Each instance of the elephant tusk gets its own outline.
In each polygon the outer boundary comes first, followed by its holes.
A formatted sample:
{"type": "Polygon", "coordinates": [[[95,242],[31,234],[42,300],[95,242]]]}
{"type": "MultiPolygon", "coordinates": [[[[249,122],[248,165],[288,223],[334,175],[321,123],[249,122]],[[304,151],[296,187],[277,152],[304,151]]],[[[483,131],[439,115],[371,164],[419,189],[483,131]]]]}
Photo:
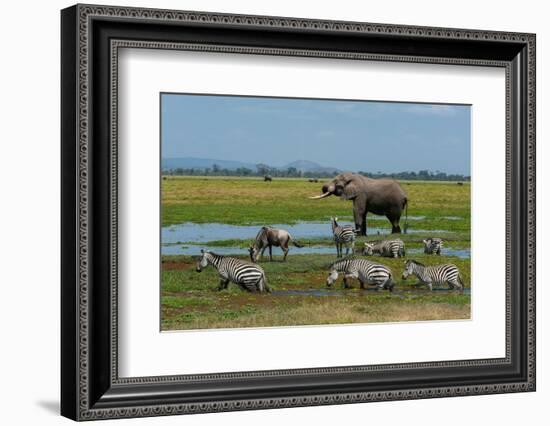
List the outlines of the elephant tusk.
{"type": "Polygon", "coordinates": [[[330,192],[326,192],[326,193],[316,196],[308,197],[310,199],[321,199],[326,197],[332,195],[330,192]]]}

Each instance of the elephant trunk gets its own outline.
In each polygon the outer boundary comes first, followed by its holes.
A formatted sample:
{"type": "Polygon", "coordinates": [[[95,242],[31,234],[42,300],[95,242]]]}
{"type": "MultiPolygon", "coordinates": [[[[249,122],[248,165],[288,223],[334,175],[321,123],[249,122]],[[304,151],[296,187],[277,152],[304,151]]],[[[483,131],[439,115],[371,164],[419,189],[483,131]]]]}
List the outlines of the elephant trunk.
{"type": "Polygon", "coordinates": [[[308,197],[311,199],[320,199],[333,195],[335,188],[334,184],[330,184],[330,185],[325,184],[322,188],[323,194],[316,196],[308,197]]]}

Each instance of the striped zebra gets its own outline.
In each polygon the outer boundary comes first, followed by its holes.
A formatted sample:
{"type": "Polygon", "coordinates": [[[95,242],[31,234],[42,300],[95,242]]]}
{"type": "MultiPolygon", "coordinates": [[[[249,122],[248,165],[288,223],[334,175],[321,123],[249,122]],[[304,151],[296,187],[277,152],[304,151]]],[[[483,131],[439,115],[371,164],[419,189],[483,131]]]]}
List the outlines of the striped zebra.
{"type": "Polygon", "coordinates": [[[350,287],[347,281],[350,278],[355,278],[359,280],[361,289],[365,289],[365,284],[374,285],[379,289],[388,289],[391,293],[395,285],[392,278],[392,272],[388,267],[365,259],[360,259],[346,258],[336,262],[331,265],[329,275],[327,279],[327,286],[330,287],[338,278],[339,273],[344,273],[344,277],[343,286],[346,288],[350,287]]]}
{"type": "Polygon", "coordinates": [[[229,282],[234,282],[244,289],[251,292],[269,292],[271,291],[268,285],[264,270],[260,266],[246,262],[236,258],[219,255],[211,252],[201,250],[202,255],[196,267],[197,272],[200,272],[209,265],[212,265],[218,272],[220,279],[218,290],[222,290],[228,287],[229,282]]]}
{"type": "Polygon", "coordinates": [[[354,228],[350,225],[341,226],[337,224],[338,217],[331,217],[331,225],[335,243],[337,251],[337,257],[342,257],[342,246],[345,245],[346,247],[346,257],[349,253],[350,246],[353,254],[355,244],[355,240],[356,236],[354,228]]]}
{"type": "Polygon", "coordinates": [[[450,289],[456,288],[462,290],[463,290],[464,286],[458,267],[452,264],[445,264],[433,266],[426,266],[414,260],[407,260],[405,263],[405,269],[402,276],[403,279],[407,279],[410,275],[414,275],[419,279],[421,284],[426,284],[431,292],[433,285],[441,285],[447,283],[450,289]]]}
{"type": "Polygon", "coordinates": [[[441,250],[443,247],[443,240],[440,238],[428,238],[423,240],[424,246],[424,253],[427,254],[433,254],[435,251],[435,254],[439,255],[441,254],[441,250]]]}
{"type": "Polygon", "coordinates": [[[391,240],[385,240],[378,242],[369,243],[365,242],[364,245],[363,254],[368,256],[372,256],[376,253],[381,255],[383,257],[391,257],[396,258],[405,256],[405,247],[404,242],[400,239],[395,239],[391,240]]]}

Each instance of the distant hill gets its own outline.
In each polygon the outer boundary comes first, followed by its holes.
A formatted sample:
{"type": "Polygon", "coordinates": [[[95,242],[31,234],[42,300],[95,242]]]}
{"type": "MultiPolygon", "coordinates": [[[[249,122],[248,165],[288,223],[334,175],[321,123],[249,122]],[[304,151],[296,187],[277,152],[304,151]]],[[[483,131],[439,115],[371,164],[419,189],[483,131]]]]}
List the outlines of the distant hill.
{"type": "Polygon", "coordinates": [[[241,168],[247,168],[254,171],[257,169],[255,164],[236,161],[226,160],[212,159],[189,157],[183,157],[181,158],[163,158],[161,162],[162,168],[163,170],[167,170],[180,168],[185,169],[200,169],[213,168],[214,164],[223,169],[234,170],[241,168]]]}
{"type": "MultiPolygon", "coordinates": [[[[162,158],[162,170],[173,170],[178,168],[187,169],[204,169],[208,168],[212,169],[215,164],[222,169],[233,170],[241,168],[246,168],[256,172],[257,169],[256,164],[236,161],[215,159],[188,157],[180,158],[162,158]]],[[[314,162],[306,160],[297,160],[280,167],[267,166],[272,169],[285,170],[290,168],[294,168],[299,171],[303,172],[322,173],[328,173],[339,172],[338,168],[326,167],[314,162]]]]}
{"type": "Polygon", "coordinates": [[[341,171],[337,168],[331,167],[326,167],[314,162],[306,160],[299,160],[289,163],[279,169],[297,168],[296,169],[302,172],[330,173],[337,173],[341,171]]]}
{"type": "MultiPolygon", "coordinates": [[[[273,177],[330,178],[343,171],[336,168],[324,166],[308,160],[297,160],[279,167],[275,167],[267,164],[258,164],[227,160],[186,157],[180,158],[162,158],[161,163],[163,173],[185,176],[258,176],[262,177],[267,174],[273,177]],[[213,168],[217,164],[217,171],[213,168]]],[[[439,171],[433,172],[429,170],[420,170],[416,172],[412,171],[390,172],[384,173],[380,172],[354,171],[357,173],[374,178],[391,178],[401,180],[416,180],[469,182],[471,177],[459,174],[449,174],[439,171]]]]}

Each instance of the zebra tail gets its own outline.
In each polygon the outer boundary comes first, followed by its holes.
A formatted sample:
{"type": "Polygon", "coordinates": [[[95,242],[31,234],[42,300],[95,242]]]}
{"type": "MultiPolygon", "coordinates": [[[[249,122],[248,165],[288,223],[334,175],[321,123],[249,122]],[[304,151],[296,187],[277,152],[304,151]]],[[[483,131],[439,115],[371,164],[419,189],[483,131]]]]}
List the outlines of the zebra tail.
{"type": "Polygon", "coordinates": [[[268,293],[271,293],[271,289],[268,284],[267,281],[267,277],[266,279],[265,273],[262,277],[261,282],[261,287],[260,291],[264,291],[268,293]]]}

